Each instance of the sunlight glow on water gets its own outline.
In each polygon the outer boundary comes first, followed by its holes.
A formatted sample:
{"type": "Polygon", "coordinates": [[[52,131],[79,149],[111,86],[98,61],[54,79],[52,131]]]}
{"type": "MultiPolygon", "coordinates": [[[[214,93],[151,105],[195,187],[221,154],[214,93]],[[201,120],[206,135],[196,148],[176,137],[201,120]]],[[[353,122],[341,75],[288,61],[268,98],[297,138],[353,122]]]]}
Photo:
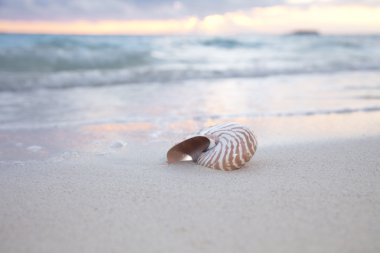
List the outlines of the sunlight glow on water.
{"type": "Polygon", "coordinates": [[[12,159],[19,157],[41,159],[60,153],[75,152],[90,152],[101,155],[126,147],[160,141],[176,142],[201,128],[222,122],[233,121],[248,125],[258,134],[259,145],[268,145],[333,138],[348,138],[380,134],[380,49],[377,36],[349,37],[253,37],[231,38],[189,37],[92,37],[54,36],[0,36],[0,41],[7,42],[0,45],[0,156],[12,159]]]}

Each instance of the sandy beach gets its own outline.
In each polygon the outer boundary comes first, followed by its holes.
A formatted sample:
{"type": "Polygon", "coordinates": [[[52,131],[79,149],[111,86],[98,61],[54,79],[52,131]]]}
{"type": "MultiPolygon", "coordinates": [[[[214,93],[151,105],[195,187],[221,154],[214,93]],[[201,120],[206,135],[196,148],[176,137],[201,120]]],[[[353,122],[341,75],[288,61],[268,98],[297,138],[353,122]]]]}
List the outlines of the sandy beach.
{"type": "MultiPolygon", "coordinates": [[[[206,168],[191,163],[168,165],[165,161],[165,153],[172,143],[168,141],[155,141],[144,143],[138,141],[127,143],[125,147],[106,153],[97,153],[66,156],[61,159],[7,162],[0,165],[0,224],[1,252],[204,252],[379,252],[380,246],[377,236],[380,231],[380,158],[380,137],[372,134],[356,135],[352,138],[332,138],[328,136],[312,142],[306,139],[291,142],[287,141],[273,143],[266,141],[264,129],[271,124],[265,124],[257,129],[263,135],[262,143],[252,161],[242,169],[231,172],[223,172],[206,168]]],[[[321,119],[319,123],[328,121],[331,129],[345,123],[339,119],[334,121],[335,116],[329,116],[331,120],[321,119]]],[[[356,133],[365,133],[371,124],[356,125],[356,133]]],[[[371,116],[372,123],[377,123],[379,118],[377,113],[371,116]]],[[[314,118],[310,123],[323,130],[314,118]]]]}
{"type": "Polygon", "coordinates": [[[380,76],[380,37],[371,35],[269,36],[260,35],[229,37],[207,36],[146,36],[0,35],[0,253],[100,252],[145,253],[151,252],[260,253],[376,253],[380,252],[380,76]],[[190,162],[167,165],[166,153],[172,145],[203,128],[225,122],[237,122],[253,130],[258,140],[258,149],[252,160],[241,169],[230,172],[214,170],[190,162]]]}

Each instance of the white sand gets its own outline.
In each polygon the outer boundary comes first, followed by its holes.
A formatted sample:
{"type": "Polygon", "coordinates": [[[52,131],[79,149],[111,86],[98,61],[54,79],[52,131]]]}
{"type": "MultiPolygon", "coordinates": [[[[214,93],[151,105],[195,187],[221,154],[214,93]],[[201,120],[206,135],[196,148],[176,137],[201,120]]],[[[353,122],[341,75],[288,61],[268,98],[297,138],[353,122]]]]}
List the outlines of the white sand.
{"type": "Polygon", "coordinates": [[[380,252],[380,137],[318,142],[278,146],[260,146],[252,162],[246,168],[232,172],[221,172],[190,164],[167,166],[164,156],[169,143],[165,142],[135,146],[130,144],[120,153],[109,156],[78,158],[62,162],[37,162],[1,164],[0,175],[0,252],[218,252],[380,252]]]}

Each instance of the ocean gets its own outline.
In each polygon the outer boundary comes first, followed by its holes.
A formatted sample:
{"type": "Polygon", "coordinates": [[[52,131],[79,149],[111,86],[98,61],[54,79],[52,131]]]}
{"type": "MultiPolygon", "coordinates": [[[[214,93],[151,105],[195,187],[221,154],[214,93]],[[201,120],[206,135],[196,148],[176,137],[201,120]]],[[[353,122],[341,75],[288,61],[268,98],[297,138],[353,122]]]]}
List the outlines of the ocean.
{"type": "Polygon", "coordinates": [[[380,36],[254,36],[220,37],[173,37],[93,36],[14,35],[0,35],[0,74],[1,78],[0,91],[21,91],[45,88],[50,89],[61,89],[75,87],[87,87],[121,85],[140,83],[172,83],[195,79],[248,78],[267,77],[278,75],[327,74],[348,71],[380,71],[380,36]]]}
{"type": "Polygon", "coordinates": [[[115,127],[100,130],[119,129],[133,136],[140,130],[140,135],[158,139],[171,134],[182,134],[204,126],[223,121],[253,121],[268,118],[282,119],[359,113],[370,116],[372,112],[380,111],[380,36],[297,36],[293,35],[273,36],[253,35],[221,37],[202,36],[90,36],[36,35],[18,35],[2,34],[0,38],[0,127],[1,131],[32,130],[39,131],[56,129],[93,127],[106,125],[115,127]]]}

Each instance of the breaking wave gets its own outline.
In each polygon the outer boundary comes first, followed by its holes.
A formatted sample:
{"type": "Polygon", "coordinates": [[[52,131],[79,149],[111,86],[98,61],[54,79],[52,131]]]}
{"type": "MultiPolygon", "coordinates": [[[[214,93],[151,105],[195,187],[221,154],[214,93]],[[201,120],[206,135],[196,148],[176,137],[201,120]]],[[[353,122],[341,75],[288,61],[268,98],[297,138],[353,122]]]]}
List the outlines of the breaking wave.
{"type": "Polygon", "coordinates": [[[47,35],[0,35],[0,91],[19,91],[44,88],[52,88],[56,89],[83,86],[100,86],[136,83],[166,83],[192,79],[205,79],[247,77],[262,77],[276,75],[294,75],[316,73],[330,73],[346,71],[380,70],[380,36],[252,36],[230,37],[148,37],[120,36],[69,36],[47,35]]]}

